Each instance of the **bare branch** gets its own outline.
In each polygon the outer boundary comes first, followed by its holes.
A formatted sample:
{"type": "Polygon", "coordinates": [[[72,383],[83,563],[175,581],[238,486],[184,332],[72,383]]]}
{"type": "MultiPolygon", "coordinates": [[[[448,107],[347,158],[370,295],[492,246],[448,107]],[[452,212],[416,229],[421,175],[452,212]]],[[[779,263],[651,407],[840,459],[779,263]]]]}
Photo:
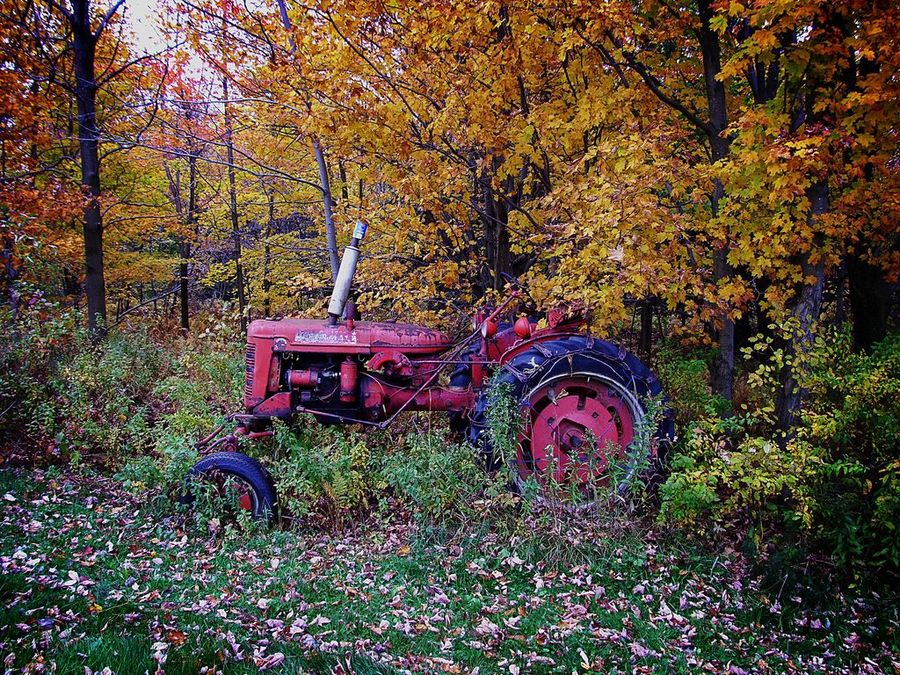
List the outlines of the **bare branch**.
{"type": "Polygon", "coordinates": [[[96,30],[94,31],[93,36],[94,40],[98,40],[103,31],[118,9],[124,4],[125,0],[117,0],[108,10],[104,16],[100,21],[96,30]]]}
{"type": "Polygon", "coordinates": [[[178,292],[181,289],[177,286],[163,293],[138,304],[125,310],[121,313],[116,321],[110,324],[110,328],[119,324],[124,319],[126,315],[142,307],[178,292]]]}
{"type": "MultiPolygon", "coordinates": [[[[639,60],[635,53],[625,48],[621,40],[616,38],[608,32],[607,37],[621,52],[623,57],[631,68],[637,73],[656,97],[665,104],[679,112],[692,124],[710,137],[716,134],[710,123],[702,118],[698,112],[692,109],[674,95],[663,91],[664,84],[639,60]]],[[[588,42],[592,47],[597,48],[592,43],[588,42]]]]}
{"type": "Polygon", "coordinates": [[[59,12],[71,23],[74,21],[74,17],[71,12],[64,7],[53,0],[47,0],[47,5],[59,12]]]}

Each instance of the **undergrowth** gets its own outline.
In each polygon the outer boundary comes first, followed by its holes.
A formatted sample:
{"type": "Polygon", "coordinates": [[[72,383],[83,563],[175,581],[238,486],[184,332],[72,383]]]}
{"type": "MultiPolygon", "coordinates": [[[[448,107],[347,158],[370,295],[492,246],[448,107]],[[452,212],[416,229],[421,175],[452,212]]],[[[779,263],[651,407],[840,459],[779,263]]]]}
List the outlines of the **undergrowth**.
{"type": "Polygon", "coordinates": [[[773,338],[754,337],[743,355],[746,400],[732,416],[723,415],[705,380],[693,377],[699,367],[694,356],[673,359],[659,371],[677,411],[680,393],[689,404],[690,416],[682,409],[681,439],[671,463],[670,476],[661,489],[661,519],[694,535],[720,537],[723,532],[757,554],[785,558],[785,550],[795,547],[816,552],[859,581],[892,580],[900,570],[900,540],[896,529],[900,516],[900,335],[892,334],[869,354],[852,353],[849,331],[819,334],[810,350],[794,365],[806,394],[799,424],[787,435],[775,429],[774,407],[779,371],[788,357],[773,338]]]}
{"type": "MultiPolygon", "coordinates": [[[[900,336],[892,335],[868,355],[852,354],[848,333],[822,334],[804,357],[802,385],[808,391],[800,425],[789,437],[775,432],[772,406],[778,371],[785,357],[774,340],[756,337],[741,361],[742,403],[733,415],[725,415],[722,401],[708,392],[708,355],[666,343],[654,363],[679,425],[678,441],[656,503],[632,465],[649,457],[652,424],[641,431],[624,464],[614,465],[591,488],[587,508],[572,508],[571,488],[548,481],[518,480],[509,471],[520,420],[517,404],[506,392],[494,389],[487,417],[499,468],[489,472],[475,449],[452,440],[440,416],[408,415],[388,433],[318,425],[304,418],[292,428],[277,424],[274,439],[242,445],[242,450],[259,457],[275,476],[285,523],[340,530],[392,508],[409,511],[424,536],[449,542],[489,533],[515,543],[522,556],[574,562],[602,553],[604,547],[622,537],[641,536],[654,525],[713,543],[724,539],[762,558],[781,556],[786,548],[819,552],[842,570],[863,579],[873,571],[890,576],[900,567],[900,455],[900,336]]],[[[242,382],[242,341],[232,327],[210,315],[187,340],[168,330],[113,330],[101,346],[90,343],[77,315],[47,304],[23,315],[0,340],[0,440],[5,464],[64,464],[79,471],[112,473],[134,496],[172,508],[182,478],[198,457],[194,445],[240,403],[242,382]]],[[[205,529],[214,518],[212,507],[197,523],[205,529]]],[[[648,402],[652,416],[659,412],[659,402],[648,402]]]]}

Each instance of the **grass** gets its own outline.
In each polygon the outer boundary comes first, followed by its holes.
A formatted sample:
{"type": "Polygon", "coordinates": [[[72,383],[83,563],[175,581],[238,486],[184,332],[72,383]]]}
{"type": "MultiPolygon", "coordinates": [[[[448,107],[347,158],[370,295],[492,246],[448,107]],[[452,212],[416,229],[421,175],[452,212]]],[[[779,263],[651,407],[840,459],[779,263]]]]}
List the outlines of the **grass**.
{"type": "Polygon", "coordinates": [[[56,666],[58,672],[110,669],[119,674],[153,672],[160,662],[167,673],[193,673],[205,666],[242,674],[270,666],[279,672],[391,672],[398,670],[509,672],[651,671],[736,670],[892,670],[900,644],[896,597],[820,593],[814,604],[799,586],[765,586],[750,571],[751,562],[735,551],[708,552],[681,541],[654,541],[652,535],[594,543],[595,557],[580,565],[582,558],[542,560],[540,542],[513,543],[475,523],[468,535],[448,537],[415,525],[400,509],[385,509],[337,535],[308,530],[245,533],[226,525],[213,532],[162,502],[137,503],[112,480],[96,476],[2,471],[0,483],[4,506],[0,529],[0,643],[10,669],[56,666]]]}

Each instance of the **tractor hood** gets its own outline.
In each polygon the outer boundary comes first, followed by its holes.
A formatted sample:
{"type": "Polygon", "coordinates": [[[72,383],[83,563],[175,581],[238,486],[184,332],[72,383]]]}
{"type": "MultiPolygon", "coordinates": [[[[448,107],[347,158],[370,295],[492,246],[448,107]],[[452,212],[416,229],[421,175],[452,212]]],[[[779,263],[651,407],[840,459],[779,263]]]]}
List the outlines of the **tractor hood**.
{"type": "Polygon", "coordinates": [[[339,353],[370,354],[391,349],[407,354],[420,355],[434,354],[446,350],[451,344],[450,339],[442,332],[414,325],[388,322],[368,322],[364,321],[344,322],[329,326],[325,320],[284,318],[275,320],[258,320],[251,323],[248,332],[248,340],[270,339],[276,341],[273,351],[293,351],[323,353],[339,353]]]}

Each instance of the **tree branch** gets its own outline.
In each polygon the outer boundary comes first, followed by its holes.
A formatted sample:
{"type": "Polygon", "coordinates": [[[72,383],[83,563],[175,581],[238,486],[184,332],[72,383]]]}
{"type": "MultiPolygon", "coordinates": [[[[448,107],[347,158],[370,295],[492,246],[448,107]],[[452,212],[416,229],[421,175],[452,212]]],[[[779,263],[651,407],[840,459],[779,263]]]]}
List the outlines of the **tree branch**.
{"type": "Polygon", "coordinates": [[[123,311],[119,316],[117,320],[109,325],[110,328],[117,325],[130,313],[142,307],[180,291],[180,287],[177,286],[163,293],[138,304],[123,311]]]}
{"type": "Polygon", "coordinates": [[[47,0],[47,4],[53,9],[61,13],[70,23],[74,23],[74,17],[71,12],[64,7],[53,0],[47,0]]]}
{"type": "Polygon", "coordinates": [[[94,31],[93,36],[94,40],[98,40],[103,31],[117,10],[124,4],[125,0],[117,0],[108,10],[104,16],[100,21],[96,30],[94,31]]]}
{"type": "Polygon", "coordinates": [[[656,97],[665,104],[679,112],[692,124],[711,138],[715,133],[710,123],[702,118],[698,113],[674,96],[663,91],[663,83],[638,59],[634,53],[624,48],[622,41],[607,33],[608,38],[621,52],[623,57],[631,68],[637,73],[656,97]]]}

